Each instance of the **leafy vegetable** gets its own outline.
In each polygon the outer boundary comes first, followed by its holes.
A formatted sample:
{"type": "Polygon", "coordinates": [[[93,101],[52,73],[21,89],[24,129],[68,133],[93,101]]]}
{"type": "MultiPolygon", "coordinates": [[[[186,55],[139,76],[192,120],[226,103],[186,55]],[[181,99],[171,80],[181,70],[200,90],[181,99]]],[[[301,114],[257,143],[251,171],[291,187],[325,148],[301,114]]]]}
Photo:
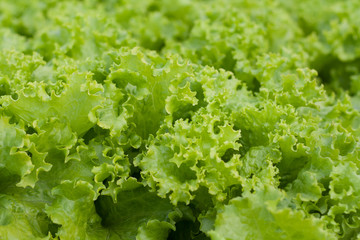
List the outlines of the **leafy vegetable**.
{"type": "Polygon", "coordinates": [[[244,0],[175,1],[51,0],[2,0],[0,7],[0,239],[19,240],[37,239],[80,240],[109,239],[113,240],[210,239],[360,239],[360,71],[359,2],[334,0],[299,1],[271,0],[250,1],[244,0]]]}

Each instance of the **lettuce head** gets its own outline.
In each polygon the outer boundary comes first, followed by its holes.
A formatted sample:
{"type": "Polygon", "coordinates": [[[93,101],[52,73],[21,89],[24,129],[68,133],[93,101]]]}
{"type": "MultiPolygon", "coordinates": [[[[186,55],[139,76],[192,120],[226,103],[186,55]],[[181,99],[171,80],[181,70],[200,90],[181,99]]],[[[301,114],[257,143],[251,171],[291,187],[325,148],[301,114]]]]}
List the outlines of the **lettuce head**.
{"type": "Polygon", "coordinates": [[[9,240],[240,240],[350,240],[360,239],[360,2],[356,0],[261,0],[257,1],[241,0],[145,0],[135,1],[97,0],[1,0],[0,5],[0,239],[9,240]]]}

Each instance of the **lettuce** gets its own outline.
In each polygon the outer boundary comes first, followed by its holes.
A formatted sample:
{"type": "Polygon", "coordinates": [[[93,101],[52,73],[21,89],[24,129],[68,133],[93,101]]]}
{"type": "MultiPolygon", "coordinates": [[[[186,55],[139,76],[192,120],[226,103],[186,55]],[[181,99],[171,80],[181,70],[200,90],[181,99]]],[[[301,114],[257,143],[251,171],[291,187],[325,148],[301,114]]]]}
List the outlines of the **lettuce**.
{"type": "Polygon", "coordinates": [[[0,7],[0,239],[18,240],[39,239],[86,240],[109,239],[114,240],[217,239],[360,239],[360,95],[359,2],[355,1],[320,0],[312,1],[259,0],[161,1],[37,0],[2,0],[0,7]]]}

